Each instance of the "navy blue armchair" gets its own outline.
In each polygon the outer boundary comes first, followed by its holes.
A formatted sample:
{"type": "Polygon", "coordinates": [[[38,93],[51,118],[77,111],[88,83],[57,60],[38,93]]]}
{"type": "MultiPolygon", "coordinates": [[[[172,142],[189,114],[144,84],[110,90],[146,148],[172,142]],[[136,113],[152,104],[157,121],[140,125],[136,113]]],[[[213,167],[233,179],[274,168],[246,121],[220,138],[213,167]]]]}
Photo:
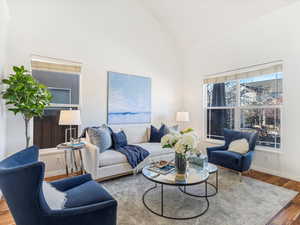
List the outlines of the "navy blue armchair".
{"type": "Polygon", "coordinates": [[[51,183],[55,188],[67,194],[67,200],[64,208],[60,210],[51,210],[45,200],[42,188],[42,184],[44,177],[44,172],[45,166],[43,162],[37,162],[39,149],[34,146],[17,153],[0,162],[0,187],[6,200],[8,205],[17,225],[116,225],[117,209],[117,203],[109,193],[96,182],[92,180],[89,174],[56,181],[51,183]]]}
{"type": "Polygon", "coordinates": [[[257,136],[257,132],[243,132],[226,129],[224,129],[224,133],[225,143],[223,146],[212,147],[208,147],[207,150],[208,161],[211,163],[240,172],[243,172],[249,170],[252,160],[256,144],[257,136]],[[249,146],[249,151],[245,154],[240,154],[235,152],[227,151],[230,143],[235,140],[242,139],[244,138],[248,140],[249,146]]]}

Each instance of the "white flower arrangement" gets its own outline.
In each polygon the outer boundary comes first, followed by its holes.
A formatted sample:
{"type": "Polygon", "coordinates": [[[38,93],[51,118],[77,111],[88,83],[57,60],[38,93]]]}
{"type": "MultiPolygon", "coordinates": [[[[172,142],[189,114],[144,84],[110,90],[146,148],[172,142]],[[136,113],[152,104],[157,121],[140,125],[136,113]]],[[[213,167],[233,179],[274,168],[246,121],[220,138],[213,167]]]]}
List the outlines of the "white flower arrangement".
{"type": "Polygon", "coordinates": [[[197,149],[198,143],[199,145],[199,138],[195,132],[194,132],[190,129],[191,131],[179,134],[175,134],[173,133],[165,135],[161,140],[161,146],[164,148],[171,148],[175,149],[175,152],[181,154],[185,155],[189,152],[194,153],[199,153],[197,149]]]}
{"type": "Polygon", "coordinates": [[[168,134],[162,137],[161,142],[162,147],[165,148],[173,148],[177,142],[178,142],[181,137],[181,135],[179,134],[172,133],[168,134]]]}

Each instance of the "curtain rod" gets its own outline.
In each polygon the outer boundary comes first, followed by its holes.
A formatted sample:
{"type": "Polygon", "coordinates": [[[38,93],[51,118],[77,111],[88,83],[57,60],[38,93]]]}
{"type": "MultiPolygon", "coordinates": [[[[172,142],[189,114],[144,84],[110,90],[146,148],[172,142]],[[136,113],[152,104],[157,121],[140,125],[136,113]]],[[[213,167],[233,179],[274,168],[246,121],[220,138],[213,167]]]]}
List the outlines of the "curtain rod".
{"type": "Polygon", "coordinates": [[[60,58],[56,58],[52,57],[44,56],[36,54],[31,54],[31,57],[38,57],[51,59],[56,60],[63,61],[76,64],[82,65],[82,63],[80,62],[68,60],[60,58]]]}
{"type": "Polygon", "coordinates": [[[250,68],[254,67],[261,66],[269,64],[283,62],[283,60],[273,60],[275,61],[265,62],[267,63],[256,64],[248,66],[238,68],[225,71],[221,72],[213,73],[205,75],[205,77],[211,76],[215,76],[226,73],[233,72],[241,70],[250,68]]]}

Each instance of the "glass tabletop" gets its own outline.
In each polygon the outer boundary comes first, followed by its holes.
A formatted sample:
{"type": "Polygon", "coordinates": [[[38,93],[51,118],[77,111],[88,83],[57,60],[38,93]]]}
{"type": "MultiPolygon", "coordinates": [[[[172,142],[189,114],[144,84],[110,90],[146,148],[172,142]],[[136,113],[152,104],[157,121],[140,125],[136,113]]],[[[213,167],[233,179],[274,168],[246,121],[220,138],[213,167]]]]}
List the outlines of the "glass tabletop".
{"type": "Polygon", "coordinates": [[[211,173],[209,174],[216,173],[218,171],[218,167],[216,165],[209,163],[208,163],[206,167],[203,168],[209,171],[207,172],[211,173]]]}
{"type": "Polygon", "coordinates": [[[173,171],[165,175],[164,174],[160,174],[151,170],[149,170],[150,165],[145,166],[142,171],[142,174],[148,179],[156,183],[171,185],[183,186],[199,184],[205,182],[208,178],[210,173],[208,169],[204,168],[201,168],[197,166],[191,164],[188,166],[186,178],[185,180],[177,180],[175,179],[176,175],[176,171],[173,171]]]}

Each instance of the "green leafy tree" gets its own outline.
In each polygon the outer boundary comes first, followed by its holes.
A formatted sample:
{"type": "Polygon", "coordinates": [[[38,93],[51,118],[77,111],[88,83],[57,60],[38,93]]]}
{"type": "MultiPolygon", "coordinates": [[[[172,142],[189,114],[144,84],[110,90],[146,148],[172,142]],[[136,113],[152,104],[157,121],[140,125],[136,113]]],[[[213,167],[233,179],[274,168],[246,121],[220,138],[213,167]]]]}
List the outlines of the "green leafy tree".
{"type": "Polygon", "coordinates": [[[40,117],[44,114],[44,110],[50,103],[52,96],[45,85],[41,84],[29,74],[27,70],[23,66],[19,67],[14,66],[13,68],[14,74],[10,74],[9,79],[3,79],[1,82],[7,86],[6,90],[1,93],[4,100],[6,100],[6,105],[8,105],[8,110],[13,112],[15,115],[21,113],[25,122],[25,127],[26,147],[28,147],[30,139],[28,128],[30,120],[34,117],[40,117]]]}

